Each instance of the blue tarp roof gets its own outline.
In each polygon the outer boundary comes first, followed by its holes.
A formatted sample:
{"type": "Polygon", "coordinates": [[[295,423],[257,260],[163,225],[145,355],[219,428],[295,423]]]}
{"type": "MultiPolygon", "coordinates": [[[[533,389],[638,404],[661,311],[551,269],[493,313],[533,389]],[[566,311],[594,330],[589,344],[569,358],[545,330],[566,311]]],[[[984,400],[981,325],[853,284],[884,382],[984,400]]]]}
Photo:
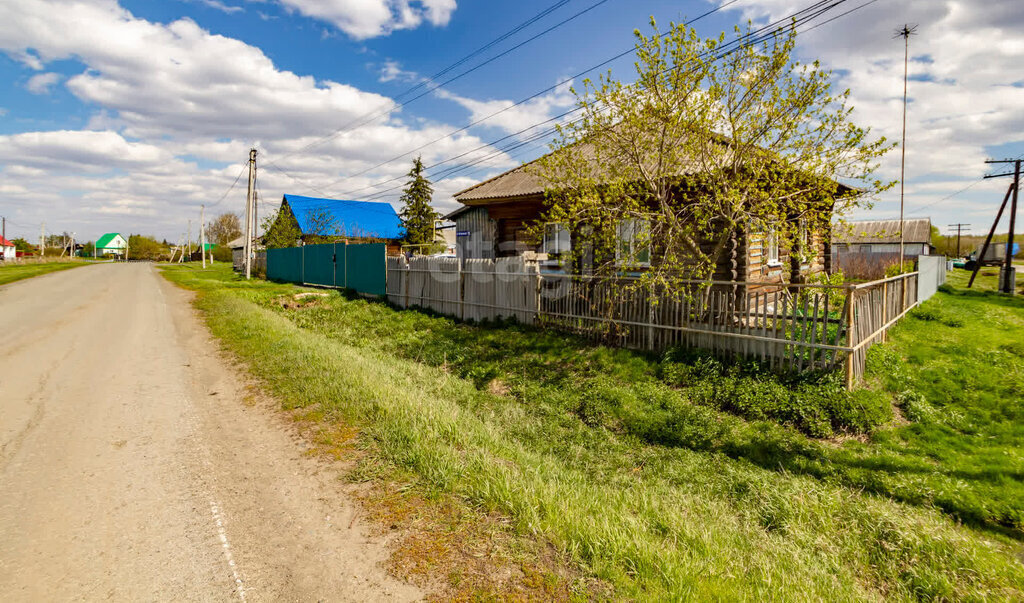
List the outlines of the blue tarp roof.
{"type": "Polygon", "coordinates": [[[399,215],[389,203],[319,198],[285,194],[284,198],[297,220],[302,234],[313,234],[310,225],[310,215],[321,210],[327,212],[332,218],[341,235],[352,237],[368,237],[388,239],[399,239],[405,235],[399,215]]]}

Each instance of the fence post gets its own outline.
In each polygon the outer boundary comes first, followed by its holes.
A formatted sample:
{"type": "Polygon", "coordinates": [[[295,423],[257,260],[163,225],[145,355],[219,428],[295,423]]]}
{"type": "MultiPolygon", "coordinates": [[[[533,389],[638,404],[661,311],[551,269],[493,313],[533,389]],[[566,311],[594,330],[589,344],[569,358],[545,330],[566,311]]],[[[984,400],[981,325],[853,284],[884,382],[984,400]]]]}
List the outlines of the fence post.
{"type": "Polygon", "coordinates": [[[847,331],[847,345],[851,350],[848,352],[845,363],[846,381],[846,390],[852,390],[854,383],[854,357],[855,353],[852,348],[855,346],[854,315],[855,290],[853,286],[848,286],[848,300],[846,321],[847,331]]]}
{"type": "Polygon", "coordinates": [[[458,262],[457,266],[456,266],[459,277],[458,298],[459,302],[458,319],[464,322],[465,318],[465,274],[461,262],[458,262]]]}
{"type": "MultiPolygon", "coordinates": [[[[882,325],[887,324],[888,320],[888,304],[887,306],[888,298],[887,293],[888,283],[883,281],[882,286],[882,325]]],[[[881,342],[885,343],[887,339],[887,329],[882,331],[881,342]]]]}

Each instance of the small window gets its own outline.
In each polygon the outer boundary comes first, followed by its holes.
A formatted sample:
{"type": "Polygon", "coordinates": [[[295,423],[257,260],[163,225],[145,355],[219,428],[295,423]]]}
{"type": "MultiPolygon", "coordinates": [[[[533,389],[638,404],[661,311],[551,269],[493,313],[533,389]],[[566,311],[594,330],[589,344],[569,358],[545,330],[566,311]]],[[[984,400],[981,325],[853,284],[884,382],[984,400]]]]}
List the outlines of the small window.
{"type": "Polygon", "coordinates": [[[650,266],[650,221],[646,219],[626,219],[619,222],[617,235],[619,240],[616,257],[619,264],[638,266],[650,266]]]}
{"type": "Polygon", "coordinates": [[[806,219],[800,219],[798,235],[801,270],[809,270],[810,262],[814,259],[815,253],[813,238],[813,232],[809,227],[806,219]]]}
{"type": "Polygon", "coordinates": [[[570,249],[570,233],[565,227],[563,223],[547,223],[544,227],[544,232],[542,249],[542,253],[546,253],[553,258],[569,253],[570,249]]]}
{"type": "Polygon", "coordinates": [[[766,234],[764,239],[765,259],[767,265],[772,266],[780,265],[779,258],[779,238],[777,229],[771,227],[766,234]]]}

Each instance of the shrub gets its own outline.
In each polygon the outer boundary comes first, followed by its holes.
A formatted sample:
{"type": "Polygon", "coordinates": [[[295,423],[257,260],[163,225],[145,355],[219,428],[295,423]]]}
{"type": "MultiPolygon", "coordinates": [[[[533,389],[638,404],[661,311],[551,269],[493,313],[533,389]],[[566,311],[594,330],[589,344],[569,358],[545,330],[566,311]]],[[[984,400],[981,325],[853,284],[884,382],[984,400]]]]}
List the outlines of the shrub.
{"type": "Polygon", "coordinates": [[[664,356],[659,369],[659,376],[667,384],[677,388],[695,405],[728,411],[752,420],[765,420],[788,424],[813,437],[829,437],[838,432],[866,433],[892,419],[892,408],[884,395],[866,390],[847,391],[835,375],[785,376],[769,372],[755,362],[726,366],[707,355],[691,351],[672,350],[664,356]]]}
{"type": "Polygon", "coordinates": [[[225,246],[215,246],[212,251],[212,256],[215,261],[228,262],[233,262],[232,248],[225,246]]]}

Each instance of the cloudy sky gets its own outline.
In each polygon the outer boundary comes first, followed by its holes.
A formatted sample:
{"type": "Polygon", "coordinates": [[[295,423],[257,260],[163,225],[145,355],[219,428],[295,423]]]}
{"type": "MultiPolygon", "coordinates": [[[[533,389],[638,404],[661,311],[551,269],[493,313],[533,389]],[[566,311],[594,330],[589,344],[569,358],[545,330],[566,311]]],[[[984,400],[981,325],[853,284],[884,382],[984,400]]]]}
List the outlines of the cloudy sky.
{"type": "MultiPolygon", "coordinates": [[[[451,193],[544,153],[543,128],[573,104],[565,81],[632,47],[632,29],[645,27],[649,15],[665,23],[721,9],[694,24],[709,37],[750,19],[757,23],[778,19],[812,4],[812,0],[165,0],[0,0],[0,214],[8,218],[8,237],[37,238],[42,221],[48,232],[75,231],[80,239],[93,239],[106,231],[141,232],[176,241],[206,203],[208,215],[244,209],[245,177],[237,181],[251,146],[259,149],[261,212],[270,211],[284,193],[392,201],[414,155],[422,155],[436,186],[435,206],[452,209],[451,193]]],[[[1024,13],[1016,0],[844,0],[801,33],[798,54],[833,69],[839,86],[851,88],[856,122],[895,140],[900,134],[903,46],[892,34],[904,22],[919,26],[911,47],[907,158],[907,216],[931,216],[935,225],[970,222],[975,233],[987,228],[1008,181],[983,180],[985,157],[1024,156],[1024,13]]],[[[886,193],[864,217],[897,217],[899,188],[886,193]]],[[[629,80],[633,57],[625,56],[602,67],[629,80]]],[[[899,177],[899,152],[884,160],[882,176],[899,177]]]]}

